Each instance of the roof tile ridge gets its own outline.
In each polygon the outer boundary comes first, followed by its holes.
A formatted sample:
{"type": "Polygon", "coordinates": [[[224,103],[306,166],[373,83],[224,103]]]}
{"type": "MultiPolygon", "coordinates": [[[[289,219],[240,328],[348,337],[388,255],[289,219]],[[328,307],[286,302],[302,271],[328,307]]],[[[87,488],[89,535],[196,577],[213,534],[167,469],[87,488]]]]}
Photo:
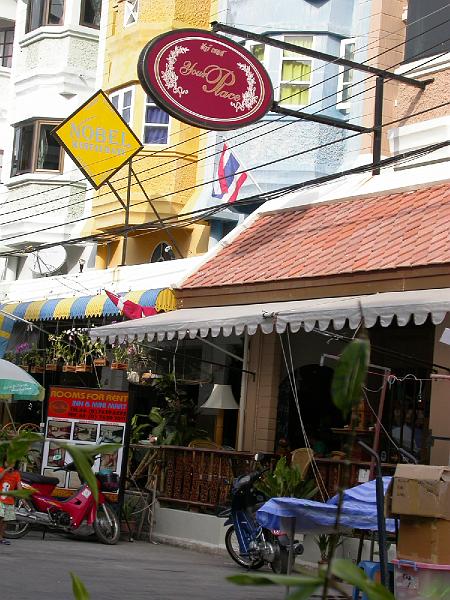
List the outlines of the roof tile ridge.
{"type": "Polygon", "coordinates": [[[260,216],[266,214],[257,209],[240,224],[236,227],[213,247],[204,254],[198,265],[197,265],[185,275],[183,279],[177,283],[177,287],[173,289],[181,289],[188,280],[197,273],[200,273],[201,268],[217,255],[220,251],[228,246],[244,232],[252,226],[260,216]]]}

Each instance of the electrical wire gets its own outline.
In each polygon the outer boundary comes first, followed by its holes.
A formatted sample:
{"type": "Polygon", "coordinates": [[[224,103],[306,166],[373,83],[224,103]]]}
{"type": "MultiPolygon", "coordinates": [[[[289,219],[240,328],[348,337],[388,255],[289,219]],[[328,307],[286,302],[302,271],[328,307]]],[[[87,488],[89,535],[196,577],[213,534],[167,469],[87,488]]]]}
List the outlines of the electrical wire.
{"type": "MultiPolygon", "coordinates": [[[[262,166],[267,166],[267,164],[273,164],[273,162],[279,162],[286,159],[291,158],[291,156],[287,156],[280,159],[277,159],[277,161],[271,161],[270,163],[266,163],[263,165],[259,165],[253,168],[259,168],[262,166]]],[[[71,224],[92,218],[91,216],[84,218],[75,220],[75,221],[70,222],[71,224]]],[[[14,239],[17,237],[23,237],[25,234],[17,236],[14,236],[10,238],[5,238],[1,241],[6,241],[10,239],[14,239]]],[[[342,140],[338,140],[334,143],[340,142],[355,136],[348,136],[342,140]]],[[[120,208],[110,211],[108,211],[108,213],[117,211],[122,209],[120,208]]],[[[62,226],[60,225],[55,225],[57,226],[50,227],[50,230],[52,228],[56,228],[62,226]]],[[[37,232],[43,231],[49,229],[49,227],[45,229],[40,230],[37,232]]],[[[145,201],[141,203],[136,203],[134,206],[138,204],[146,203],[146,201],[145,201]]],[[[402,118],[398,120],[404,120],[405,118],[406,117],[402,117],[402,118]]],[[[413,115],[408,115],[410,116],[406,118],[410,118],[413,115]]],[[[307,151],[311,151],[315,149],[313,148],[314,149],[310,149],[307,151]]],[[[203,183],[199,185],[206,185],[203,183]]],[[[213,182],[214,180],[211,181],[211,182],[207,182],[209,183],[213,182]]],[[[183,191],[188,191],[186,190],[180,190],[183,191]]],[[[103,214],[108,214],[106,213],[100,213],[103,214]]],[[[355,135],[359,135],[361,134],[357,134],[355,135]]],[[[198,187],[200,186],[196,186],[194,187],[198,187]]],[[[187,189],[191,189],[193,188],[189,188],[187,189]]],[[[76,193],[79,194],[79,192],[76,193]]],[[[20,209],[23,210],[25,209],[20,209]]],[[[101,215],[96,215],[99,216],[101,215]]],[[[17,221],[12,221],[15,222],[17,221]]]]}
{"type": "MultiPolygon", "coordinates": [[[[209,132],[203,132],[202,134],[198,134],[173,146],[165,147],[164,149],[160,149],[155,151],[149,155],[142,156],[136,159],[135,162],[149,158],[161,152],[167,152],[168,149],[175,147],[193,140],[203,136],[209,132]]],[[[403,42],[402,42],[394,46],[363,62],[362,64],[366,64],[370,60],[377,58],[388,52],[389,52],[398,47],[403,46],[403,42]]],[[[44,191],[34,193],[21,198],[11,200],[2,204],[2,206],[9,203],[14,202],[20,201],[24,199],[29,198],[33,196],[48,192],[48,190],[42,190],[44,191]]],[[[282,116],[274,121],[268,122],[264,122],[253,128],[254,130],[262,127],[266,127],[274,122],[280,121],[286,118],[282,116]]],[[[319,82],[309,87],[310,90],[319,85],[324,85],[322,84],[334,78],[339,76],[339,73],[331,76],[326,79],[319,82]]],[[[309,107],[314,106],[314,104],[320,103],[329,98],[335,96],[335,92],[309,105],[305,108],[309,107]]],[[[412,37],[411,40],[424,34],[429,32],[437,27],[442,25],[444,23],[439,23],[441,24],[436,25],[425,31],[412,37]]],[[[323,64],[311,71],[313,73],[318,70],[324,68],[329,65],[334,63],[336,61],[330,61],[324,64],[323,64]]],[[[356,82],[348,87],[348,89],[354,86],[360,85],[369,79],[374,76],[370,76],[360,82],[356,82]]],[[[234,139],[243,135],[248,135],[248,129],[246,132],[237,134],[228,139],[234,139]]],[[[216,142],[210,145],[203,149],[199,150],[200,153],[211,147],[215,147],[219,144],[216,142]]],[[[370,47],[373,44],[379,44],[378,40],[377,40],[362,47],[360,50],[370,47]]],[[[176,158],[167,162],[163,165],[169,164],[180,159],[176,158]]],[[[117,181],[125,180],[128,177],[124,176],[124,177],[118,179],[117,181]]],[[[326,110],[335,105],[331,105],[319,111],[326,110]]],[[[188,127],[176,133],[177,135],[183,131],[190,128],[188,127]]],[[[73,184],[62,184],[61,187],[65,187],[73,184]]],[[[291,122],[289,122],[284,125],[288,126],[294,123],[291,122]]],[[[150,169],[151,170],[155,168],[160,168],[161,164],[150,169]]],[[[84,178],[77,183],[80,183],[87,180],[84,178]]],[[[289,81],[292,82],[300,78],[295,78],[289,81]]],[[[53,202],[59,199],[53,199],[48,202],[53,202]]],[[[77,195],[81,192],[77,192],[71,195],[77,195]]],[[[57,189],[59,186],[55,186],[52,190],[57,189]]],[[[360,93],[366,93],[364,92],[370,90],[364,90],[360,93]]],[[[434,47],[427,49],[428,51],[436,46],[432,46],[434,47]]],[[[431,60],[435,60],[435,57],[432,57],[431,60]]],[[[340,59],[337,56],[335,60],[340,59]]],[[[209,158],[209,156],[201,159],[209,158]]],[[[72,171],[76,171],[79,169],[75,169],[72,171]]],[[[276,86],[275,89],[276,89],[280,86],[276,86]]],[[[383,37],[387,37],[388,33],[387,35],[383,37]]],[[[317,114],[316,112],[312,114],[317,114]]],[[[216,153],[217,155],[220,151],[216,153]]],[[[18,210],[23,210],[22,208],[18,210]]],[[[437,46],[441,44],[437,44],[437,46]]],[[[296,94],[292,94],[292,96],[294,95],[296,94]]],[[[397,30],[400,31],[402,30],[397,30]]],[[[398,65],[393,65],[396,66],[398,65]]],[[[191,154],[187,155],[188,156],[191,154]]],[[[94,164],[96,163],[91,163],[94,164]]],[[[76,183],[78,182],[73,182],[76,183]]],[[[4,192],[7,193],[9,192],[4,192]]]]}
{"type": "MultiPolygon", "coordinates": [[[[296,153],[298,154],[291,155],[277,159],[268,163],[264,163],[251,168],[247,168],[237,172],[239,174],[248,171],[254,170],[277,162],[281,162],[284,160],[301,155],[303,153],[296,153]]],[[[348,139],[362,135],[364,135],[360,133],[358,133],[330,142],[327,144],[304,151],[304,153],[313,151],[336,143],[340,143],[348,139]]],[[[206,182],[202,182],[192,187],[187,188],[180,190],[174,193],[179,193],[200,187],[202,187],[220,180],[220,178],[216,178],[206,182]]],[[[143,179],[141,182],[146,182],[156,178],[178,170],[186,167],[187,166],[191,166],[191,163],[190,163],[163,173],[159,173],[158,175],[143,179]]],[[[98,213],[95,217],[103,216],[109,214],[123,210],[122,207],[119,207],[103,213],[98,213]]],[[[262,137],[262,136],[292,124],[292,121],[279,127],[274,130],[269,130],[268,132],[261,134],[257,137],[262,137]]],[[[13,221],[3,222],[3,225],[15,223],[23,219],[28,219],[30,215],[26,215],[20,219],[14,219],[13,221]]],[[[69,224],[73,224],[78,222],[85,221],[93,217],[92,215],[73,221],[69,222],[69,224]]],[[[24,234],[15,236],[11,238],[4,238],[0,240],[1,241],[7,241],[11,239],[15,239],[18,237],[23,237],[29,234],[24,234]]],[[[6,214],[11,214],[14,212],[21,212],[29,209],[25,207],[11,211],[6,214]]],[[[151,199],[154,200],[164,198],[173,195],[173,192],[151,199]]],[[[220,153],[220,149],[219,151],[209,156],[199,159],[194,162],[200,162],[200,161],[220,153]]],[[[71,206],[78,204],[84,204],[86,199],[82,199],[82,200],[72,203],[71,206]]],[[[147,200],[135,203],[132,206],[134,207],[141,204],[146,204],[147,200]]],[[[405,120],[404,116],[402,118],[387,124],[383,124],[383,128],[384,127],[397,121],[405,120]]],[[[244,141],[230,147],[233,148],[241,144],[247,143],[248,140],[244,140],[244,141]]],[[[139,174],[152,170],[157,167],[152,167],[152,168],[144,170],[138,173],[139,174]]],[[[53,209],[48,209],[50,210],[44,212],[40,211],[40,214],[45,214],[53,211],[53,209]]],[[[105,194],[98,194],[97,199],[102,196],[111,194],[108,192],[105,194]]],[[[42,204],[43,205],[54,202],[56,200],[54,199],[42,204]]],[[[436,109],[436,106],[431,109],[427,109],[423,112],[436,109]]],[[[362,90],[360,94],[368,92],[366,90],[362,90]]],[[[54,228],[60,227],[62,225],[55,225],[54,228]]],[[[416,114],[410,115],[406,118],[410,118],[416,114]]],[[[80,192],[75,192],[77,193],[71,195],[79,195],[80,192]]],[[[435,57],[433,57],[429,60],[434,60],[435,57]]],[[[445,103],[439,106],[447,105],[445,103]]],[[[126,188],[118,188],[121,190],[126,188]]],[[[45,229],[38,231],[43,231],[47,229],[45,229]]],[[[214,144],[215,147],[218,144],[214,144]]],[[[371,76],[367,78],[368,80],[371,76]]]]}
{"type": "MultiPolygon", "coordinates": [[[[376,164],[370,163],[331,175],[277,189],[262,195],[258,194],[235,202],[235,206],[244,206],[255,202],[274,199],[295,191],[312,187],[316,187],[324,183],[337,179],[341,177],[358,173],[363,173],[376,167],[384,168],[396,163],[407,162],[418,156],[429,153],[450,144],[450,141],[433,145],[424,149],[405,153],[406,157],[402,155],[385,159],[376,164]]],[[[163,219],[150,221],[137,225],[125,227],[114,232],[116,237],[125,233],[135,231],[146,227],[150,229],[159,230],[174,227],[183,227],[190,223],[207,218],[229,207],[226,202],[207,209],[200,209],[179,215],[174,215],[163,219]],[[196,215],[189,223],[185,219],[191,215],[196,215]]],[[[99,240],[104,237],[111,238],[111,232],[105,232],[71,239],[66,245],[82,243],[88,241],[99,240]]],[[[21,251],[26,253],[40,249],[48,248],[60,245],[60,241],[36,246],[32,249],[28,247],[21,251]]],[[[6,256],[17,255],[17,250],[0,254],[6,256]]]]}

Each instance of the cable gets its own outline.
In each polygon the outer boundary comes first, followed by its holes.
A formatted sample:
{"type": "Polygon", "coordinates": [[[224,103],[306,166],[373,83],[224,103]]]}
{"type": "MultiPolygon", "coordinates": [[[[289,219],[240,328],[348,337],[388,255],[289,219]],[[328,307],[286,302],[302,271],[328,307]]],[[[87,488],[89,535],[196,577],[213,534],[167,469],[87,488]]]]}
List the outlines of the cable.
{"type": "MultiPolygon", "coordinates": [[[[107,211],[107,213],[101,213],[96,216],[100,216],[104,214],[107,214],[121,210],[121,208],[117,208],[110,211],[107,211]]],[[[89,219],[92,216],[88,216],[90,217],[87,217],[70,222],[71,224],[89,219]]],[[[4,241],[6,241],[10,239],[14,239],[17,237],[23,237],[25,234],[17,236],[14,236],[10,238],[4,238],[3,242],[4,241]]],[[[262,166],[267,166],[267,164],[271,164],[273,163],[266,163],[266,164],[257,166],[246,170],[252,170],[256,168],[260,168],[262,166]]],[[[349,136],[340,140],[335,141],[337,142],[333,142],[331,143],[335,143],[343,141],[355,136],[349,136]]],[[[291,156],[288,156],[273,162],[279,162],[282,160],[286,160],[287,158],[291,158],[291,156]]],[[[39,231],[43,231],[48,229],[60,227],[62,225],[57,225],[52,227],[44,229],[39,231]]],[[[144,201],[140,203],[136,203],[132,206],[135,206],[139,204],[146,203],[146,201],[144,201]]],[[[307,151],[311,151],[318,148],[312,148],[314,149],[310,149],[307,151]]],[[[401,117],[403,118],[397,120],[404,120],[405,118],[406,117],[401,117]]],[[[211,183],[215,181],[216,180],[212,180],[212,181],[206,183],[211,183]]],[[[409,115],[408,119],[409,118],[414,115],[409,115]]],[[[181,190],[178,192],[183,191],[188,191],[186,190],[181,190]]],[[[164,197],[171,194],[166,194],[168,195],[162,196],[164,197]]],[[[201,185],[205,185],[207,184],[203,183],[201,185]]],[[[199,187],[199,186],[198,184],[197,186],[193,186],[195,187],[199,187]]],[[[147,179],[143,181],[147,181],[149,179],[147,179]]],[[[193,189],[191,188],[186,188],[189,189],[193,189]]],[[[26,210],[24,209],[19,209],[22,210],[26,210]]],[[[78,196],[79,192],[77,192],[78,196]]],[[[81,202],[85,202],[84,200],[81,202]]],[[[359,135],[361,134],[356,134],[359,135]]],[[[17,221],[12,221],[15,222],[17,221]]]]}
{"type": "MultiPolygon", "coordinates": [[[[307,150],[274,160],[252,168],[246,170],[252,170],[257,168],[261,168],[262,166],[266,166],[280,162],[289,158],[295,157],[319,149],[339,143],[343,140],[338,139],[330,142],[326,144],[322,144],[307,150]]],[[[15,239],[19,237],[23,237],[26,235],[30,235],[36,233],[40,233],[44,231],[60,227],[63,225],[53,225],[46,228],[43,228],[30,233],[12,236],[9,238],[4,238],[0,241],[8,241],[11,239],[15,239]]],[[[293,191],[302,187],[303,187],[301,183],[299,184],[295,184],[279,190],[273,191],[278,194],[277,198],[280,194],[283,195],[289,191],[293,191]]],[[[249,198],[245,199],[246,201],[260,199],[264,198],[264,197],[268,199],[274,192],[270,193],[264,194],[258,194],[249,198]]],[[[200,183],[178,191],[180,192],[187,191],[205,185],[205,182],[200,183]]],[[[102,213],[97,214],[96,217],[101,216],[115,212],[122,209],[118,208],[111,211],[106,211],[102,213]]],[[[191,213],[184,213],[184,215],[176,215],[170,218],[178,221],[184,216],[191,213]]],[[[65,224],[74,224],[86,220],[86,218],[82,218],[71,221],[65,224]]],[[[170,193],[151,199],[154,200],[164,198],[171,195],[170,193]]],[[[346,137],[344,140],[352,138],[362,134],[357,133],[346,137]]],[[[227,207],[227,204],[222,204],[218,205],[220,211],[227,207]]],[[[353,173],[357,172],[361,172],[360,167],[355,170],[349,170],[353,173]]],[[[429,110],[434,110],[434,107],[420,112],[425,112],[429,110]]],[[[138,206],[136,205],[147,202],[143,202],[139,203],[136,203],[132,206],[138,206]]],[[[424,150],[419,150],[416,154],[420,154],[424,150]]],[[[214,179],[206,183],[211,183],[217,180],[214,179]]],[[[45,211],[40,214],[44,214],[52,211],[45,211]]],[[[140,228],[145,224],[141,224],[136,228],[140,228]]],[[[87,235],[84,239],[91,239],[87,235]]],[[[389,165],[390,159],[386,159],[389,165]]],[[[398,120],[403,120],[403,116],[402,118],[398,120]]],[[[414,116],[413,114],[409,117],[414,116]]],[[[191,212],[196,212],[195,210],[191,212]]],[[[40,246],[41,248],[44,246],[40,246]]]]}
{"type": "MultiPolygon", "coordinates": [[[[143,180],[141,180],[145,182],[172,172],[187,166],[191,166],[192,162],[188,164],[171,170],[143,180]]],[[[282,128],[283,127],[293,124],[291,121],[282,125],[274,130],[270,130],[266,132],[257,137],[262,137],[262,136],[282,128]]],[[[111,210],[105,213],[101,213],[95,216],[101,216],[115,212],[121,211],[123,208],[119,207],[111,210]]],[[[210,183],[214,183],[220,179],[213,179],[213,180],[199,184],[196,187],[204,186],[210,183]]],[[[26,210],[30,210],[25,207],[11,211],[6,214],[10,214],[14,212],[20,212],[26,210]]],[[[332,143],[337,143],[349,139],[356,136],[348,136],[344,138],[336,140],[337,141],[332,143]]],[[[14,223],[25,218],[29,218],[29,216],[26,216],[21,219],[17,219],[7,222],[2,223],[7,224],[14,223]]],[[[263,166],[267,166],[267,163],[262,165],[258,165],[249,169],[246,169],[246,171],[253,170],[259,168],[263,166]]],[[[201,159],[194,162],[200,162],[200,161],[220,153],[220,149],[219,151],[201,159]]],[[[70,223],[80,222],[84,220],[87,220],[92,217],[90,216],[82,218],[76,221],[70,223]]],[[[71,206],[78,204],[85,203],[85,198],[79,201],[72,204],[71,206]]],[[[145,204],[148,202],[145,200],[134,204],[131,206],[136,206],[140,204],[145,204]]],[[[237,146],[248,142],[245,140],[231,147],[231,149],[237,146]]],[[[157,166],[149,169],[146,169],[138,173],[139,174],[143,173],[158,167],[157,166]]],[[[105,194],[101,194],[97,196],[97,199],[105,195],[110,195],[110,191],[105,194]]],[[[183,190],[179,190],[175,193],[179,193],[183,191],[187,191],[194,188],[188,188],[183,190]]],[[[22,237],[26,234],[19,236],[15,236],[11,238],[4,238],[4,240],[13,239],[16,237],[22,237]]],[[[43,204],[51,203],[59,199],[53,199],[43,204]]],[[[280,159],[279,158],[278,162],[292,157],[290,156],[280,159]]],[[[370,90],[363,90],[357,95],[365,93],[370,90]]],[[[165,195],[159,198],[163,198],[172,195],[172,193],[165,195]]],[[[51,210],[43,212],[39,214],[44,214],[47,212],[54,212],[51,210]]],[[[76,193],[71,195],[79,195],[80,192],[76,192],[76,193]]],[[[410,118],[415,115],[410,115],[406,118],[410,118]]],[[[239,134],[233,137],[238,137],[243,134],[239,134]]],[[[307,151],[311,151],[319,148],[314,148],[307,151]]],[[[214,143],[213,146],[217,146],[217,143],[214,143]]],[[[245,172],[243,171],[239,171],[238,173],[245,172]]],[[[433,56],[430,60],[434,60],[433,56]]],[[[404,120],[404,116],[403,118],[398,120],[404,120]]],[[[126,188],[118,188],[121,190],[126,188]]],[[[370,76],[365,79],[368,79],[372,76],[370,76]]],[[[327,109],[331,107],[331,106],[325,108],[327,109]]],[[[356,95],[352,96],[356,98],[356,95]]],[[[355,135],[361,135],[360,133],[355,135]]],[[[386,126],[387,124],[382,125],[386,126]]],[[[264,126],[265,124],[261,125],[264,126]]],[[[354,85],[360,85],[359,84],[354,85]]],[[[229,138],[232,139],[234,138],[229,138]]],[[[177,160],[179,159],[174,159],[177,160]]],[[[57,227],[59,226],[54,226],[57,227]]]]}
{"type": "MultiPolygon", "coordinates": [[[[166,148],[157,150],[153,152],[150,156],[146,155],[138,158],[137,157],[136,162],[150,157],[161,152],[166,152],[170,147],[166,148]]],[[[380,53],[376,56],[363,62],[364,65],[368,60],[372,60],[398,47],[403,45],[403,41],[395,46],[384,51],[380,53]]],[[[3,203],[3,205],[13,202],[15,202],[43,193],[45,193],[49,190],[43,190],[45,191],[38,192],[18,199],[14,199],[8,202],[3,203]]],[[[334,78],[339,76],[339,73],[331,76],[324,80],[322,80],[316,84],[312,85],[309,89],[313,89],[313,88],[326,82],[334,78]]],[[[204,132],[204,133],[196,135],[189,139],[174,145],[172,148],[182,144],[186,143],[191,140],[201,137],[208,132],[204,132]]],[[[441,23],[435,26],[434,26],[422,33],[418,34],[411,39],[418,37],[432,30],[437,27],[442,25],[444,23],[441,23]]],[[[312,73],[333,63],[335,61],[330,61],[322,65],[310,72],[312,73]]],[[[333,91],[333,93],[326,97],[319,100],[313,103],[308,106],[312,106],[335,95],[333,91]]],[[[365,79],[360,82],[356,82],[350,86],[348,86],[349,88],[363,83],[373,76],[369,76],[369,77],[365,79]]],[[[261,127],[265,127],[269,124],[273,124],[273,120],[269,123],[265,122],[256,127],[255,129],[259,129],[261,127]]],[[[370,43],[365,46],[363,46],[360,50],[370,47],[371,44],[376,44],[379,42],[377,41],[370,43]]],[[[217,142],[203,149],[199,150],[199,152],[202,152],[209,148],[217,145],[217,142]]],[[[171,162],[178,161],[179,157],[172,160],[163,164],[170,164],[171,162]]],[[[228,139],[233,139],[240,136],[244,134],[242,133],[239,134],[228,139]]],[[[285,117],[283,116],[274,121],[279,121],[284,119],[285,117]]],[[[62,184],[61,187],[65,187],[73,184],[62,184]]],[[[127,176],[121,178],[115,181],[125,180],[127,176]]],[[[82,178],[84,179],[74,183],[80,183],[87,178],[82,178]]],[[[323,109],[326,110],[335,105],[332,105],[323,109]]],[[[179,132],[178,133],[190,128],[186,127],[179,132]]],[[[53,202],[59,199],[53,199],[48,202],[53,202]]],[[[294,81],[300,78],[295,78],[289,81],[294,81]]],[[[291,125],[292,123],[291,121],[285,125],[291,125]]],[[[160,164],[156,167],[151,168],[160,168],[160,164]]],[[[72,195],[77,195],[81,192],[77,192],[77,193],[72,195]]],[[[58,186],[54,186],[56,187],[52,189],[57,189],[58,186]]],[[[274,88],[277,89],[278,85],[274,88]]],[[[337,59],[340,57],[336,57],[336,61],[337,59]]],[[[432,57],[433,60],[436,57],[432,57]]],[[[17,209],[20,210],[25,210],[23,209],[17,209]]],[[[362,94],[363,92],[367,90],[363,90],[362,94]]],[[[249,133],[247,131],[245,134],[249,133]]],[[[209,158],[208,156],[204,158],[209,158]]],[[[72,170],[76,171],[77,169],[72,170]]],[[[425,17],[421,18],[424,19],[425,17]]],[[[317,113],[312,113],[315,114],[317,113]]],[[[205,159],[200,159],[203,160],[205,159]]],[[[9,192],[4,192],[7,193],[9,192]]],[[[31,207],[32,208],[35,206],[31,207]]]]}
{"type": "MultiPolygon", "coordinates": [[[[417,151],[411,151],[402,155],[391,157],[383,160],[376,164],[371,163],[357,167],[335,174],[296,184],[268,192],[263,195],[258,194],[236,202],[233,204],[241,206],[248,204],[252,204],[255,200],[267,200],[274,199],[291,192],[311,187],[317,187],[323,183],[337,179],[344,176],[360,173],[373,169],[376,166],[382,168],[386,167],[404,160],[413,160],[414,157],[432,152],[440,148],[447,146],[450,142],[442,142],[417,151]]],[[[191,215],[198,215],[197,221],[220,211],[230,206],[226,203],[207,209],[201,209],[182,215],[184,217],[191,215]]],[[[163,229],[158,220],[152,221],[129,227],[125,227],[120,230],[120,234],[133,231],[153,225],[155,229],[163,229]]],[[[75,244],[87,241],[97,240],[105,236],[112,236],[107,232],[102,234],[93,234],[70,240],[67,244],[75,244]]],[[[176,226],[180,219],[179,215],[175,215],[161,220],[164,223],[170,223],[164,228],[176,226]]],[[[59,245],[59,241],[54,243],[42,244],[36,249],[40,249],[52,247],[59,245]]],[[[17,250],[9,253],[2,253],[1,256],[17,255],[17,250]]],[[[24,251],[31,252],[29,248],[24,251]]]]}

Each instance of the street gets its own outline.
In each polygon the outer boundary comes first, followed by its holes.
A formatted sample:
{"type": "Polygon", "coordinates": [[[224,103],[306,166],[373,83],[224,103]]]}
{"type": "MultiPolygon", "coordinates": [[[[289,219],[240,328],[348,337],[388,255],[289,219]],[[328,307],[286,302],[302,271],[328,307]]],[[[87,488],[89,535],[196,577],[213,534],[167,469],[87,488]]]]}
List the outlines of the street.
{"type": "Polygon", "coordinates": [[[228,557],[177,548],[161,544],[156,545],[141,541],[130,543],[124,540],[115,546],[102,545],[91,539],[77,539],[48,534],[44,541],[38,532],[33,532],[21,540],[12,540],[11,546],[0,546],[0,600],[72,600],[70,570],[78,575],[84,582],[93,600],[176,600],[183,598],[194,600],[276,600],[284,597],[284,589],[273,586],[266,588],[240,587],[225,581],[228,575],[241,572],[228,557]]]}

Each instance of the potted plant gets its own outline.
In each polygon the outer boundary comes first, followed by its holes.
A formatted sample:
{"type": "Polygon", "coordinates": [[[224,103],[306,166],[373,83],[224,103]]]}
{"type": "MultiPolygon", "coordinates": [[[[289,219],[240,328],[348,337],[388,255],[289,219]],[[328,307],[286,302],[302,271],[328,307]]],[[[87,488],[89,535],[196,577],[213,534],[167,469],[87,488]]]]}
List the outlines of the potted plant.
{"type": "Polygon", "coordinates": [[[15,351],[16,357],[14,362],[19,365],[23,369],[27,371],[29,370],[30,355],[31,347],[28,342],[24,342],[18,345],[17,344],[15,351]]]}
{"type": "Polygon", "coordinates": [[[131,499],[126,499],[122,507],[121,532],[127,534],[129,533],[134,534],[137,530],[137,525],[136,510],[137,512],[136,502],[131,499]]]}
{"type": "Polygon", "coordinates": [[[93,366],[87,362],[92,358],[93,343],[88,334],[86,329],[76,329],[76,338],[78,350],[79,352],[78,356],[80,362],[76,366],[76,372],[83,372],[88,373],[92,372],[93,366]]]}
{"type": "Polygon", "coordinates": [[[57,334],[51,334],[48,339],[49,343],[49,347],[47,355],[47,361],[45,367],[47,371],[55,371],[59,370],[60,366],[60,362],[62,351],[62,336],[57,334]]]}
{"type": "Polygon", "coordinates": [[[99,341],[95,341],[97,342],[92,342],[92,349],[91,354],[93,365],[96,367],[100,367],[107,366],[108,362],[106,356],[106,343],[99,341]]]}
{"type": "Polygon", "coordinates": [[[31,373],[44,373],[45,369],[46,355],[45,350],[37,348],[34,344],[29,353],[30,360],[31,366],[31,373]]]}
{"type": "Polygon", "coordinates": [[[128,344],[125,342],[120,343],[116,341],[112,345],[112,350],[113,360],[111,364],[111,369],[116,370],[128,370],[128,344]]]}
{"type": "Polygon", "coordinates": [[[321,534],[314,538],[320,553],[320,559],[318,563],[319,569],[324,569],[327,567],[331,554],[333,537],[337,537],[334,548],[336,548],[341,545],[343,541],[339,535],[337,534],[333,536],[333,534],[321,534]]]}
{"type": "Polygon", "coordinates": [[[285,457],[281,457],[278,461],[273,471],[267,472],[261,480],[254,486],[268,498],[277,497],[294,497],[308,499],[313,498],[317,492],[317,487],[314,480],[310,479],[303,479],[301,473],[300,469],[296,464],[289,465],[285,457]]]}

